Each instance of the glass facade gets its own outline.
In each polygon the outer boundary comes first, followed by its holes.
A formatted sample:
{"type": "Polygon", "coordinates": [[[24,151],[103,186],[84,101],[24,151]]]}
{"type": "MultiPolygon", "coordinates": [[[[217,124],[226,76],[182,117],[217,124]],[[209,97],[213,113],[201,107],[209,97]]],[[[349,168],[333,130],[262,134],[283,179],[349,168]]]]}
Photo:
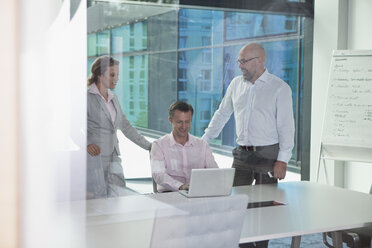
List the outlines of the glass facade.
{"type": "MultiPolygon", "coordinates": [[[[292,90],[294,113],[297,127],[301,116],[303,69],[303,47],[304,43],[303,26],[305,18],[297,15],[258,13],[258,12],[203,9],[182,7],[177,9],[169,8],[155,11],[143,18],[134,18],[129,21],[110,16],[116,23],[107,26],[104,21],[102,30],[88,29],[88,71],[93,60],[99,55],[110,54],[121,62],[120,67],[119,84],[115,90],[125,114],[133,125],[157,136],[170,131],[167,109],[174,100],[182,100],[192,104],[195,109],[191,131],[196,136],[202,136],[232,79],[241,74],[236,61],[240,48],[250,42],[257,42],[263,45],[267,53],[266,66],[269,72],[276,75],[289,84],[292,90]]],[[[214,149],[230,151],[236,144],[235,125],[233,115],[217,139],[212,141],[214,149]]],[[[297,131],[292,163],[298,161],[300,135],[297,131]]],[[[123,9],[133,4],[125,3],[114,6],[123,9]]],[[[104,13],[108,12],[103,5],[104,13]]],[[[147,6],[141,6],[145,11],[147,6]]]]}
{"type": "Polygon", "coordinates": [[[272,15],[266,15],[254,13],[226,12],[225,15],[225,40],[232,40],[252,38],[273,36],[278,35],[286,35],[297,32],[298,21],[296,16],[272,15]]]}

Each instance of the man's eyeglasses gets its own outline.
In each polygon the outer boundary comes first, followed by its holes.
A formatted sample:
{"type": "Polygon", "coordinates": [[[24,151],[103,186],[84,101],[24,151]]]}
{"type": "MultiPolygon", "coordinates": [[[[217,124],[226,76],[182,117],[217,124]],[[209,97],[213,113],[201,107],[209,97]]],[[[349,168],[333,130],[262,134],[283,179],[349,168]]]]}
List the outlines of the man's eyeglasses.
{"type": "Polygon", "coordinates": [[[245,59],[237,60],[238,65],[239,64],[244,65],[248,62],[254,59],[258,58],[260,57],[254,57],[249,59],[245,59]]]}

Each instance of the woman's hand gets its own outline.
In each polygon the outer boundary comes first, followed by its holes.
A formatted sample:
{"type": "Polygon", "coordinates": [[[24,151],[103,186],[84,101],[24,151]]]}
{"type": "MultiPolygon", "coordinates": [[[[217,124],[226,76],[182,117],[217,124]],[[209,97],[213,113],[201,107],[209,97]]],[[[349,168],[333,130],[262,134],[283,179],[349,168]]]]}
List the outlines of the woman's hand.
{"type": "Polygon", "coordinates": [[[100,147],[98,145],[94,144],[89,144],[87,147],[87,152],[92,156],[96,156],[100,154],[100,147]]]}

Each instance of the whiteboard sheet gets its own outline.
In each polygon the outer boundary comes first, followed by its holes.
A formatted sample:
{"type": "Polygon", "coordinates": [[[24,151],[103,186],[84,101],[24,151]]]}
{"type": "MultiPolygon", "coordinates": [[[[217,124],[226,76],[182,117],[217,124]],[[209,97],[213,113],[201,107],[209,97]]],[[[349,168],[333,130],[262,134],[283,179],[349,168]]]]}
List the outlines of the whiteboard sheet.
{"type": "Polygon", "coordinates": [[[344,158],[338,160],[365,161],[372,161],[372,50],[360,51],[354,51],[341,50],[334,51],[331,64],[328,86],[328,92],[325,116],[324,121],[322,139],[323,152],[329,158],[344,158]]]}

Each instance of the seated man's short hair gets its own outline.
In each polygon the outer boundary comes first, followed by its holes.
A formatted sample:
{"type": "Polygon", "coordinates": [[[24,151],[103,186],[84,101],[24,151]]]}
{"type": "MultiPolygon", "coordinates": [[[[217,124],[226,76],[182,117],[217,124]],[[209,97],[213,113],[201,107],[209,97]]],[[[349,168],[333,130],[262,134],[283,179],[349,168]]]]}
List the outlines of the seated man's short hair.
{"type": "Polygon", "coordinates": [[[177,101],[173,103],[172,103],[168,109],[170,119],[171,118],[172,118],[174,114],[175,110],[178,110],[182,112],[187,112],[191,111],[192,116],[193,114],[193,107],[189,104],[185,102],[181,101],[177,101]]]}

